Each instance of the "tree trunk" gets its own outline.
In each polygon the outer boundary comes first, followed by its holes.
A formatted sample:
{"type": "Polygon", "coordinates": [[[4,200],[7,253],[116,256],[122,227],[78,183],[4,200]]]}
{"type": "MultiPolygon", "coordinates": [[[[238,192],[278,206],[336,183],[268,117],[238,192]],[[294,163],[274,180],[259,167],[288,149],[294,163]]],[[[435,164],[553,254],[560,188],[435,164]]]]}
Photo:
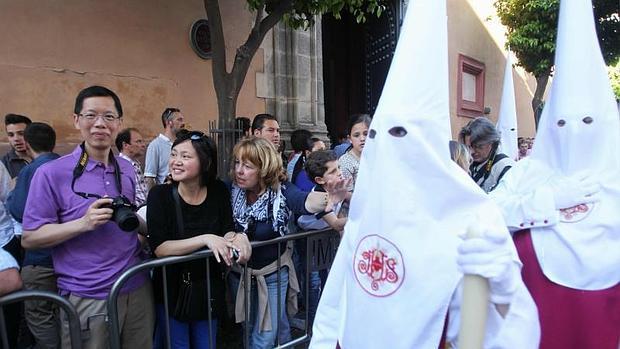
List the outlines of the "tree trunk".
{"type": "Polygon", "coordinates": [[[532,101],[532,106],[534,114],[535,122],[535,126],[537,130],[544,103],[543,98],[549,78],[549,73],[539,76],[535,78],[537,83],[535,92],[532,101]]]}
{"type": "Polygon", "coordinates": [[[222,129],[232,129],[235,127],[236,109],[236,104],[237,98],[232,99],[232,91],[228,90],[222,91],[226,97],[222,98],[218,98],[218,127],[222,129]]]}
{"type": "Polygon", "coordinates": [[[235,123],[237,99],[253,58],[268,31],[272,29],[282,18],[284,14],[292,9],[293,0],[281,0],[271,11],[268,15],[264,16],[265,10],[263,5],[257,9],[253,26],[245,42],[237,50],[231,72],[228,72],[226,65],[226,47],[224,39],[222,21],[219,6],[219,0],[203,0],[209,23],[212,42],[212,71],[218,106],[218,116],[219,128],[226,129],[234,128],[235,123]]]}

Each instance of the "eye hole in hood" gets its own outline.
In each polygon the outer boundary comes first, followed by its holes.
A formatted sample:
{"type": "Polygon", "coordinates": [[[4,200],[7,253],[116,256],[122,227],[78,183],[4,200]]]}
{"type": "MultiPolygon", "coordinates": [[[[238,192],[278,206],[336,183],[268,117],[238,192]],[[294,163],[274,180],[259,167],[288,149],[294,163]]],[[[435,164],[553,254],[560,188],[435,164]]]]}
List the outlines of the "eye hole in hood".
{"type": "Polygon", "coordinates": [[[557,121],[557,125],[560,127],[561,127],[565,126],[566,122],[564,119],[561,119],[557,121]]]}
{"type": "Polygon", "coordinates": [[[370,139],[374,139],[376,135],[376,130],[372,129],[371,129],[368,134],[368,136],[370,139]]]}
{"type": "Polygon", "coordinates": [[[593,122],[593,118],[589,116],[587,116],[582,119],[582,121],[586,124],[591,124],[593,122]]]}
{"type": "Polygon", "coordinates": [[[407,134],[407,130],[403,127],[399,126],[394,126],[396,127],[393,127],[388,131],[390,135],[400,138],[403,137],[407,134]]]}

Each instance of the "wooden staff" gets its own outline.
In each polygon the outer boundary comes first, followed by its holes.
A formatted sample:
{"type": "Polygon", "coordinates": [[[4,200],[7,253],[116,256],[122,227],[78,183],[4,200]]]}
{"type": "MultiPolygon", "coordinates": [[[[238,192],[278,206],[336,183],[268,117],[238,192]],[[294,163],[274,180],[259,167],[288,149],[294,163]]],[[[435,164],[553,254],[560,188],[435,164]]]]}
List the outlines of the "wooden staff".
{"type": "MultiPolygon", "coordinates": [[[[459,333],[458,338],[458,347],[462,349],[479,349],[483,348],[483,344],[488,310],[489,294],[489,287],[488,280],[478,275],[465,274],[463,280],[463,296],[461,306],[461,316],[459,333]]],[[[483,231],[480,226],[473,224],[468,229],[466,237],[468,239],[482,236],[483,231]]]]}

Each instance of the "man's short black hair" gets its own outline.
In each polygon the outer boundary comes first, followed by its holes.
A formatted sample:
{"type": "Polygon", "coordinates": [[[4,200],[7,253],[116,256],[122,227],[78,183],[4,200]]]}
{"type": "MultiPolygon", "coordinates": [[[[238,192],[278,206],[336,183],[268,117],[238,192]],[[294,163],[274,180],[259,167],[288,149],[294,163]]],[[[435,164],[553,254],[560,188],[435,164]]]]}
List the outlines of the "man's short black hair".
{"type": "Polygon", "coordinates": [[[174,113],[176,113],[180,112],[180,109],[175,107],[167,107],[163,112],[161,118],[163,127],[166,128],[166,125],[169,120],[173,117],[174,113]]]}
{"type": "Polygon", "coordinates": [[[307,158],[305,164],[305,169],[308,176],[313,183],[317,184],[315,181],[315,177],[323,177],[327,169],[327,163],[331,161],[337,161],[337,158],[333,151],[329,150],[319,150],[311,153],[307,158]]]}
{"type": "Polygon", "coordinates": [[[94,85],[86,88],[80,91],[76,98],[74,109],[74,114],[80,114],[82,110],[84,100],[88,98],[95,97],[110,97],[112,98],[119,117],[123,117],[123,112],[121,103],[119,97],[111,90],[105,87],[101,86],[94,85]]]}
{"type": "Polygon", "coordinates": [[[29,125],[32,123],[31,119],[26,116],[17,114],[10,113],[5,115],[5,126],[13,124],[18,124],[23,123],[27,125],[29,125]]]}
{"type": "Polygon", "coordinates": [[[303,129],[299,129],[291,132],[291,146],[294,152],[299,152],[308,150],[312,150],[313,144],[312,138],[312,134],[309,130],[303,129]]]}
{"type": "Polygon", "coordinates": [[[257,114],[252,121],[251,131],[253,134],[255,130],[259,130],[263,128],[266,120],[273,120],[277,122],[278,122],[277,118],[274,116],[270,114],[262,113],[264,114],[257,114]]]}
{"type": "Polygon", "coordinates": [[[25,129],[24,134],[24,138],[25,142],[29,145],[32,150],[38,153],[52,152],[55,146],[56,138],[56,134],[53,128],[49,125],[45,123],[37,122],[31,122],[25,129]]]}
{"type": "Polygon", "coordinates": [[[124,143],[131,144],[131,133],[132,131],[136,132],[140,132],[137,129],[133,128],[126,128],[121,131],[118,134],[115,140],[115,144],[119,152],[122,152],[123,144],[124,143]]]}

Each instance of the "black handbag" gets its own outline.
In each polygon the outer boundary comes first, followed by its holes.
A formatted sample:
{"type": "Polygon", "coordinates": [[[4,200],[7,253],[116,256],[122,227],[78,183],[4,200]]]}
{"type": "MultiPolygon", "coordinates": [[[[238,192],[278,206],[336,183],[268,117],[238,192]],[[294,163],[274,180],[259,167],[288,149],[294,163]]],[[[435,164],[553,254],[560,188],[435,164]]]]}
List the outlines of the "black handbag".
{"type": "MultiPolygon", "coordinates": [[[[207,288],[206,280],[192,280],[192,273],[188,270],[183,270],[180,277],[178,285],[178,294],[172,316],[178,320],[186,322],[206,319],[208,313],[207,288]]],[[[176,210],[178,235],[184,231],[181,209],[180,206],[180,200],[177,187],[173,186],[173,195],[176,210]]],[[[211,299],[211,304],[213,307],[213,299],[211,299]]]]}
{"type": "Polygon", "coordinates": [[[206,290],[206,280],[191,280],[191,272],[184,272],[179,283],[179,291],[175,307],[173,313],[173,317],[180,321],[187,322],[201,320],[205,319],[208,312],[206,290]]]}

